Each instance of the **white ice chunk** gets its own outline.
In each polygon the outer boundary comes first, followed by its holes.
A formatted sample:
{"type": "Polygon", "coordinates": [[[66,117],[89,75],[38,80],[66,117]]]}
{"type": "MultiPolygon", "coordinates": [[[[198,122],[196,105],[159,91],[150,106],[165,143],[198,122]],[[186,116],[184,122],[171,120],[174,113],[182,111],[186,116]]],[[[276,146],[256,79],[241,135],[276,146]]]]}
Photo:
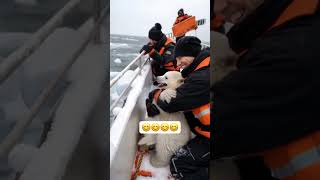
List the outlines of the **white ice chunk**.
{"type": "Polygon", "coordinates": [[[114,61],[115,63],[120,64],[122,63],[122,60],[120,58],[116,58],[114,61]]]}

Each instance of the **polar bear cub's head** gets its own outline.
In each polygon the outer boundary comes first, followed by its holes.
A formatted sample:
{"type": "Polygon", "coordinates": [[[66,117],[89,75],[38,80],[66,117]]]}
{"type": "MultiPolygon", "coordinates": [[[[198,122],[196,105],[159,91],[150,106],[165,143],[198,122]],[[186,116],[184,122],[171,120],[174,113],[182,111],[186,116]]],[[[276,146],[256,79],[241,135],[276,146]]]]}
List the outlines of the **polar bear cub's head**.
{"type": "Polygon", "coordinates": [[[176,89],[184,83],[184,79],[181,74],[180,72],[176,71],[168,71],[162,76],[157,76],[156,81],[158,85],[159,88],[164,89],[170,89],[174,90],[176,89]]]}

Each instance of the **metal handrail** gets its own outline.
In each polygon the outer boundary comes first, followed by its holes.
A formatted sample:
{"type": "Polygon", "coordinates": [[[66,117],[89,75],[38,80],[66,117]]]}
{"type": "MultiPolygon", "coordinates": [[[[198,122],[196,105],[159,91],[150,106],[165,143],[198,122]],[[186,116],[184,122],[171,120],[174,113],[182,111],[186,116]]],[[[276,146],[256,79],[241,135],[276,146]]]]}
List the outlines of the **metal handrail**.
{"type": "Polygon", "coordinates": [[[103,19],[109,11],[109,7],[107,6],[103,10],[99,20],[96,22],[92,29],[90,33],[86,35],[82,42],[80,43],[81,45],[72,55],[71,57],[64,66],[58,73],[58,75],[56,78],[49,82],[49,84],[41,93],[38,97],[35,102],[30,109],[30,112],[26,113],[23,117],[23,118],[17,121],[14,127],[1,143],[0,146],[0,157],[7,155],[14,146],[21,138],[28,125],[30,124],[32,120],[38,112],[43,104],[45,103],[49,96],[52,91],[58,82],[63,78],[65,74],[77,59],[84,50],[89,43],[94,37],[100,26],[103,19]]]}
{"type": "Polygon", "coordinates": [[[82,0],[71,0],[56,14],[43,26],[34,34],[32,36],[25,44],[16,51],[7,57],[0,65],[0,84],[1,84],[18,68],[20,64],[24,62],[42,43],[62,22],[65,17],[69,11],[76,7],[80,2],[82,0]]]}
{"type": "Polygon", "coordinates": [[[128,71],[130,67],[134,64],[144,55],[145,51],[143,51],[132,61],[131,62],[131,63],[124,68],[118,75],[117,73],[117,76],[110,81],[110,89],[124,74],[124,73],[128,71]]]}
{"type": "Polygon", "coordinates": [[[140,57],[140,61],[139,65],[141,66],[137,67],[140,69],[138,71],[129,83],[128,87],[126,87],[126,89],[120,94],[118,99],[115,101],[113,103],[110,107],[110,111],[112,111],[116,106],[122,97],[126,94],[127,94],[131,87],[131,85],[139,74],[141,73],[142,69],[142,67],[146,64],[147,60],[145,60],[143,64],[141,63],[142,59],[140,57]]]}
{"type": "Polygon", "coordinates": [[[206,47],[210,47],[211,46],[203,43],[201,43],[201,45],[206,47]]]}

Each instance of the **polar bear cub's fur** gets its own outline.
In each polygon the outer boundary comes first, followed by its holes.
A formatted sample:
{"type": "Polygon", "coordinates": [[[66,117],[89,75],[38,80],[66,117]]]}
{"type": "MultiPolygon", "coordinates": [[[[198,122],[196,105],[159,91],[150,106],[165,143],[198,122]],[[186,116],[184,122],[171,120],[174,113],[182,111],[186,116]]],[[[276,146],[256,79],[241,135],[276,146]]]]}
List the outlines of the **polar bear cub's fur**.
{"type": "MultiPolygon", "coordinates": [[[[191,132],[183,113],[182,112],[168,113],[164,111],[159,107],[157,106],[155,101],[152,102],[156,105],[160,112],[160,114],[151,118],[148,118],[148,120],[157,121],[180,121],[181,125],[181,134],[146,134],[138,143],[138,145],[155,145],[155,150],[151,152],[150,162],[152,166],[157,167],[161,167],[169,165],[170,159],[171,157],[177,150],[188,142],[191,136],[191,132]]],[[[174,71],[169,71],[162,76],[158,76],[156,80],[159,88],[164,89],[161,93],[159,97],[160,99],[165,101],[169,103],[172,98],[176,97],[176,89],[181,85],[182,85],[184,80],[180,72],[174,71]]]]}

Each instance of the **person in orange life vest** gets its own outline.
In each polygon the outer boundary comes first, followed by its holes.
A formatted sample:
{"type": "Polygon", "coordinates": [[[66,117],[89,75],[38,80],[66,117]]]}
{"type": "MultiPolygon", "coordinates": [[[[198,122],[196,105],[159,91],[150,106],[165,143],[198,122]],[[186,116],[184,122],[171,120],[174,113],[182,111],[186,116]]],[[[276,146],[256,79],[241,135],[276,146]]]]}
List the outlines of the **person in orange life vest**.
{"type": "Polygon", "coordinates": [[[161,30],[162,28],[161,24],[157,23],[156,23],[154,27],[153,27],[149,30],[149,34],[148,36],[150,40],[148,44],[144,45],[140,51],[140,54],[144,49],[145,53],[145,54],[149,54],[149,55],[153,60],[151,64],[152,68],[152,71],[155,76],[160,76],[164,74],[168,71],[179,71],[179,69],[176,64],[176,60],[173,57],[173,51],[175,44],[171,38],[165,36],[161,30]]]}
{"type": "MultiPolygon", "coordinates": [[[[178,16],[175,21],[173,25],[175,25],[189,18],[190,17],[191,17],[190,15],[186,14],[184,14],[184,10],[181,8],[180,10],[179,8],[178,15],[178,16]]],[[[183,35],[179,37],[176,37],[176,41],[177,43],[179,39],[185,36],[186,35],[183,35]]]]}
{"type": "MultiPolygon", "coordinates": [[[[201,42],[197,37],[189,36],[185,36],[179,40],[174,50],[174,55],[177,60],[178,65],[183,69],[181,73],[185,79],[184,83],[176,91],[176,98],[172,98],[170,104],[157,98],[157,104],[160,108],[169,113],[183,111],[186,118],[191,129],[196,135],[196,137],[192,139],[184,146],[172,157],[170,166],[171,174],[178,179],[190,179],[194,180],[201,179],[208,179],[208,170],[210,155],[210,107],[210,49],[201,49],[201,42]]],[[[155,90],[149,94],[149,100],[146,101],[148,115],[153,116],[158,114],[160,111],[150,104],[154,98],[155,90]]]]}
{"type": "MultiPolygon", "coordinates": [[[[250,7],[247,7],[246,2],[259,0],[231,0],[227,2],[244,2],[241,7],[230,4],[226,4],[224,0],[214,1],[225,5],[220,13],[225,15],[226,20],[235,24],[227,34],[230,45],[234,52],[239,54],[237,69],[213,86],[215,108],[213,110],[214,120],[214,128],[213,158],[231,157],[252,154],[260,155],[264,160],[265,164],[270,168],[273,176],[278,179],[285,180],[315,180],[320,179],[320,156],[319,152],[320,140],[320,126],[318,105],[320,98],[320,81],[319,77],[320,57],[319,35],[320,29],[320,2],[316,0],[260,0],[259,4],[249,11],[250,7]],[[238,8],[239,12],[233,11],[238,8]]],[[[220,7],[215,4],[215,8],[220,7]]]]}

